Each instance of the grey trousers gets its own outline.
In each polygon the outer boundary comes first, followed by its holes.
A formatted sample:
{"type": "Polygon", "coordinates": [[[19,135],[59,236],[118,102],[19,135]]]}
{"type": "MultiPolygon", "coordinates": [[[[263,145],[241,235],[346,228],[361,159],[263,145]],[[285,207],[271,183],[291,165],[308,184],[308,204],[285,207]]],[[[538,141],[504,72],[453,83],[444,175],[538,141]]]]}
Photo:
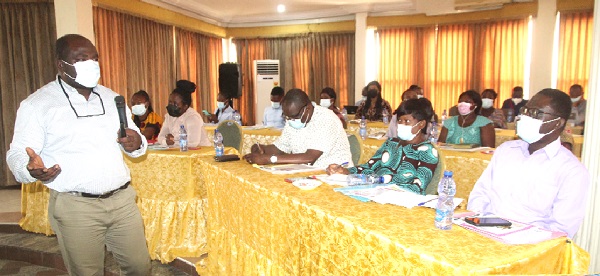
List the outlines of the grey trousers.
{"type": "Polygon", "coordinates": [[[150,260],[145,238],[142,218],[135,202],[136,191],[130,186],[106,199],[87,198],[51,190],[48,208],[48,214],[52,229],[56,233],[63,259],[70,275],[86,276],[91,275],[104,275],[104,258],[105,246],[111,251],[119,264],[123,275],[150,275],[150,260]]]}

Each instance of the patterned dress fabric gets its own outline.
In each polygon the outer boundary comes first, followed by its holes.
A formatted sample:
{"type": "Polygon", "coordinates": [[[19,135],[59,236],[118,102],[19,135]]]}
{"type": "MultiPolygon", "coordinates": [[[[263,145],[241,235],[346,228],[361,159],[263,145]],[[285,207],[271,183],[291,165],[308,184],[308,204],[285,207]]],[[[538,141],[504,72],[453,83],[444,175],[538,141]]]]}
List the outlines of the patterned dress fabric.
{"type": "Polygon", "coordinates": [[[350,174],[376,174],[380,176],[384,176],[385,183],[395,184],[401,187],[419,194],[425,194],[425,190],[431,179],[439,161],[438,152],[428,140],[418,144],[409,144],[403,147],[397,137],[386,141],[377,151],[370,160],[363,164],[349,168],[350,174]]]}

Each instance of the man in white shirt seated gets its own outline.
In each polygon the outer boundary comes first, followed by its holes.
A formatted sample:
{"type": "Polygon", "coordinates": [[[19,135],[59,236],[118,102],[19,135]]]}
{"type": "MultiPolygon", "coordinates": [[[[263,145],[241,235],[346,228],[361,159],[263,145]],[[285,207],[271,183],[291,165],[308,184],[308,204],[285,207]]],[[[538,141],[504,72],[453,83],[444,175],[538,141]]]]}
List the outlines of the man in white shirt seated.
{"type": "Polygon", "coordinates": [[[503,143],[496,150],[490,163],[475,185],[469,197],[467,209],[484,215],[491,214],[544,228],[548,230],[564,232],[572,238],[580,227],[585,214],[587,193],[590,185],[589,172],[569,150],[561,146],[559,137],[565,126],[571,112],[571,99],[566,93],[553,89],[543,89],[525,104],[517,124],[517,133],[521,139],[503,143]]]}
{"type": "Polygon", "coordinates": [[[252,146],[251,153],[244,156],[245,160],[252,164],[311,164],[318,167],[325,167],[330,164],[341,164],[347,162],[352,167],[350,147],[346,134],[338,117],[328,109],[315,104],[310,101],[306,93],[298,89],[292,89],[286,93],[282,102],[283,113],[287,121],[280,137],[271,145],[264,145],[256,144],[252,146]]]}
{"type": "Polygon", "coordinates": [[[271,106],[266,107],[264,111],[263,125],[266,126],[278,128],[284,128],[285,123],[281,106],[281,102],[283,98],[284,94],[283,88],[277,86],[272,89],[270,98],[271,102],[271,106]]]}

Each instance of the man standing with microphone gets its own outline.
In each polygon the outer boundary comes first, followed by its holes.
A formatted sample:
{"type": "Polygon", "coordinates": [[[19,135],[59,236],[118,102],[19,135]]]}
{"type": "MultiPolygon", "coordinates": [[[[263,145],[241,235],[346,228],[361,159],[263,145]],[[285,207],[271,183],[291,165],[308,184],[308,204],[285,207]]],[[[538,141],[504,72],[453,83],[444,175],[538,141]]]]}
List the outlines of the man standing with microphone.
{"type": "Polygon", "coordinates": [[[147,148],[147,141],[131,120],[130,110],[126,111],[125,122],[120,122],[119,110],[113,103],[118,93],[98,84],[100,73],[97,50],[91,42],[81,35],[69,34],[58,39],[56,43],[56,63],[58,74],[55,80],[42,87],[22,102],[17,112],[13,140],[7,153],[7,163],[18,181],[24,183],[42,181],[50,190],[48,214],[52,229],[56,233],[64,262],[70,275],[103,275],[105,245],[118,262],[124,275],[148,275],[150,271],[150,260],[145,239],[142,219],[135,201],[136,193],[130,185],[130,172],[124,162],[122,152],[135,158],[144,155],[147,148]],[[121,133],[120,125],[131,126],[121,133]]]}

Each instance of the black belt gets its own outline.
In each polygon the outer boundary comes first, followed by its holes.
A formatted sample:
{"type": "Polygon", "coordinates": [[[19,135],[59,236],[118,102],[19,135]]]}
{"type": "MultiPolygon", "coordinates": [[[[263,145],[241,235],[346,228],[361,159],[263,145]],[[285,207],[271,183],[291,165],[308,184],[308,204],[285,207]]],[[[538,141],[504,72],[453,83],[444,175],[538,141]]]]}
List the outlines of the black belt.
{"type": "Polygon", "coordinates": [[[103,199],[108,198],[120,191],[125,189],[129,186],[130,182],[127,182],[122,186],[114,190],[101,194],[94,194],[82,192],[68,192],[69,194],[88,198],[101,198],[103,199]]]}

